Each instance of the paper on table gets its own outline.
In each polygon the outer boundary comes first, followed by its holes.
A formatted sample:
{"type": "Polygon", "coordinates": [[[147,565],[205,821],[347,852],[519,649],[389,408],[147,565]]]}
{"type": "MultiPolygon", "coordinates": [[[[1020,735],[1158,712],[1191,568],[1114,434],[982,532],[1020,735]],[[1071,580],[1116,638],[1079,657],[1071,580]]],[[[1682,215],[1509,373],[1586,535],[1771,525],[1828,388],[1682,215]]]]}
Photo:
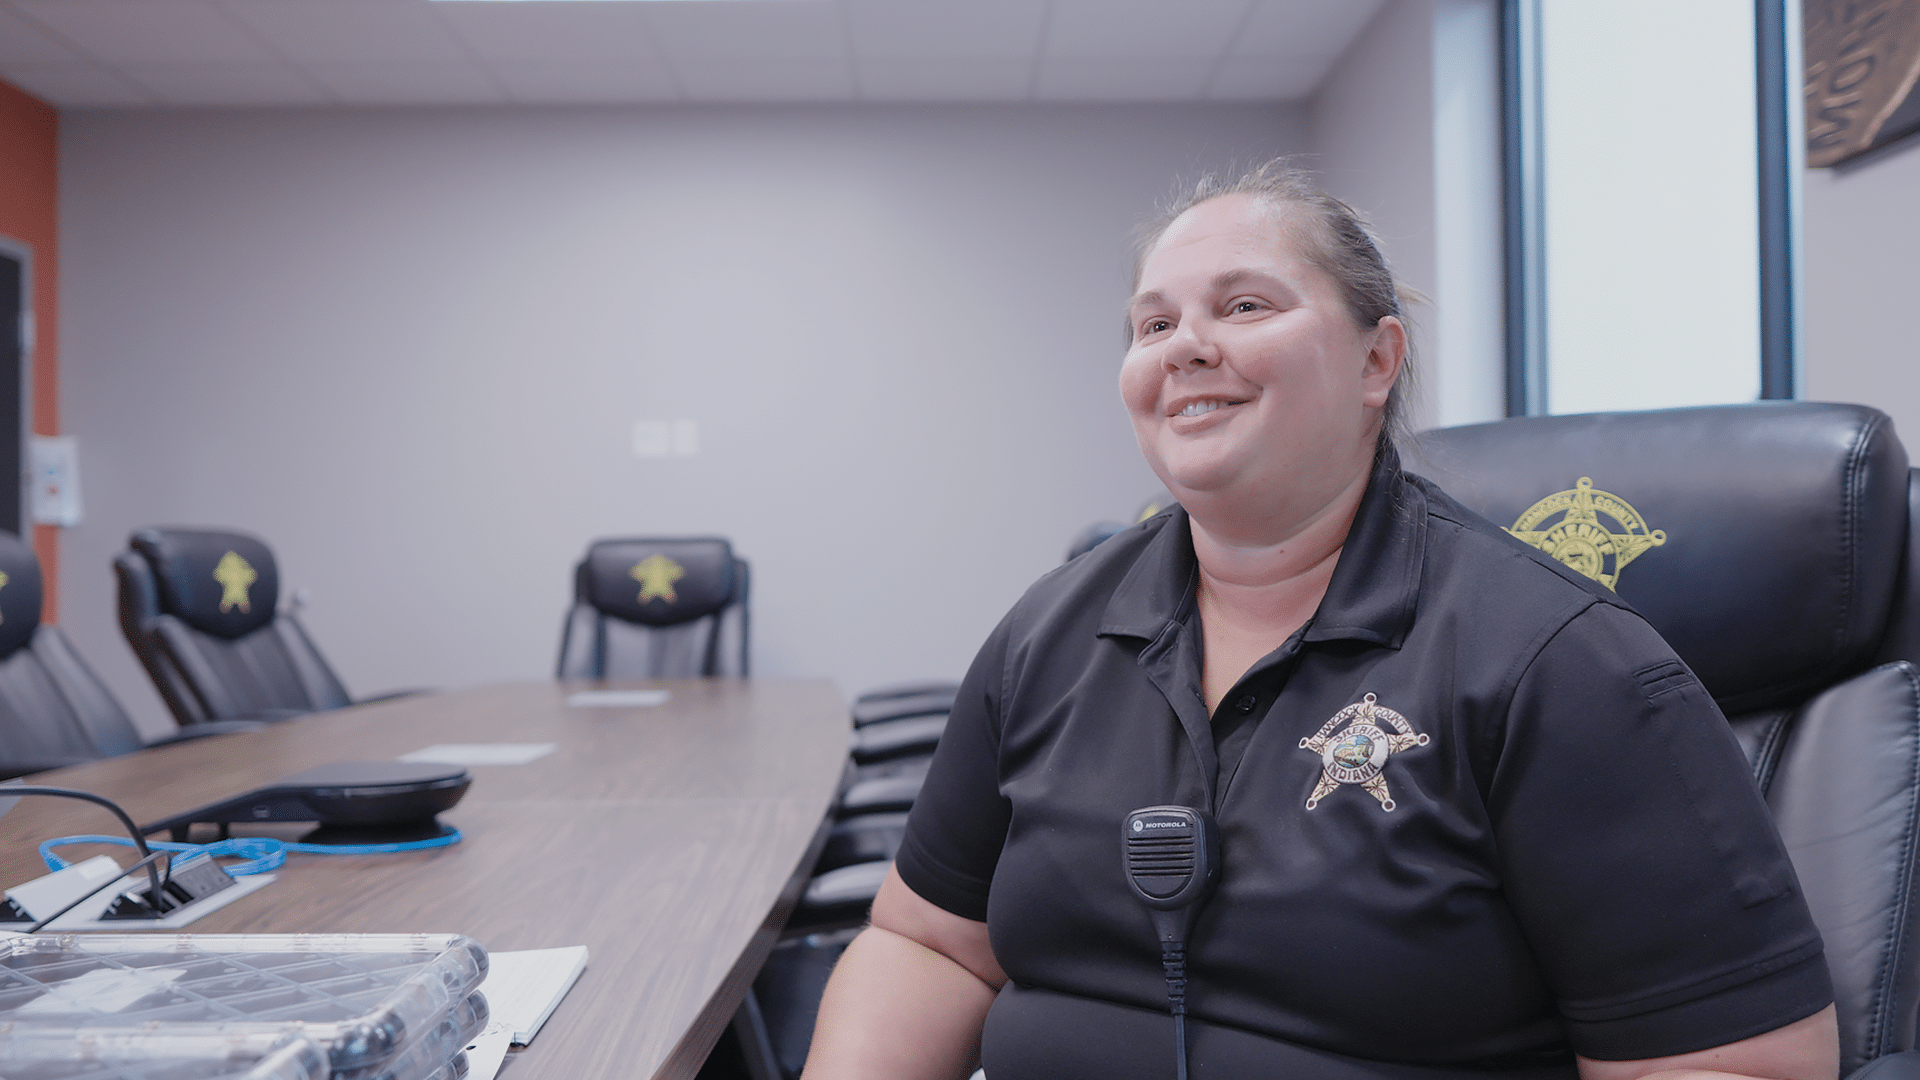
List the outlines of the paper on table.
{"type": "Polygon", "coordinates": [[[587,964],[588,950],[584,945],[557,948],[489,953],[489,972],[481,987],[490,1007],[491,1022],[509,1031],[514,1045],[525,1045],[530,1041],[579,977],[587,964]]]}
{"type": "Polygon", "coordinates": [[[484,1032],[465,1048],[469,1067],[463,1080],[491,1080],[499,1071],[510,1044],[511,1033],[494,1020],[488,1026],[484,1032]]]}
{"type": "Polygon", "coordinates": [[[671,692],[663,689],[635,689],[631,690],[588,690],[575,692],[566,698],[566,705],[573,707],[647,707],[661,705],[671,698],[671,692]]]}
{"type": "Polygon", "coordinates": [[[437,744],[401,755],[398,760],[406,762],[463,765],[524,765],[553,753],[558,745],[554,743],[464,743],[460,744],[437,744]]]}

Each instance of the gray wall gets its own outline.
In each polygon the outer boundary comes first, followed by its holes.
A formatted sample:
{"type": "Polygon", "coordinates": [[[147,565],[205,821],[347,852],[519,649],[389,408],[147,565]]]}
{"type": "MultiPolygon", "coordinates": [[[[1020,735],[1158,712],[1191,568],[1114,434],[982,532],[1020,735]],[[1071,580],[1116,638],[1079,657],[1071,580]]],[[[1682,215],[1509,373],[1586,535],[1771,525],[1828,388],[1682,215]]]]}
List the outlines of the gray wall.
{"type": "Polygon", "coordinates": [[[63,534],[62,624],[150,732],[167,723],[116,626],[109,561],[133,527],[157,523],[228,526],[258,533],[278,550],[285,585],[310,591],[309,625],[355,693],[549,675],[573,560],[596,535],[724,533],[754,565],[756,671],[833,677],[849,692],[893,678],[959,674],[1000,614],[1088,521],[1125,516],[1157,484],[1140,461],[1115,391],[1128,232],[1179,175],[1305,148],[1305,121],[1298,107],[1202,106],[75,113],[62,118],[63,430],[79,437],[87,520],[63,534]],[[638,419],[697,420],[697,455],[640,460],[630,450],[638,419]]]}
{"type": "Polygon", "coordinates": [[[1889,412],[1915,460],[1920,465],[1920,347],[1915,344],[1913,309],[1920,287],[1916,258],[1920,248],[1920,216],[1914,207],[1920,188],[1920,139],[1881,158],[1850,169],[1809,169],[1804,186],[1805,365],[1802,374],[1802,396],[1810,399],[1862,402],[1889,412]]]}
{"type": "Polygon", "coordinates": [[[1370,216],[1397,274],[1427,299],[1407,308],[1413,322],[1418,392],[1412,417],[1417,427],[1484,422],[1504,416],[1504,323],[1498,9],[1496,0],[1391,0],[1383,5],[1310,100],[1307,115],[1314,162],[1330,190],[1370,216]]]}

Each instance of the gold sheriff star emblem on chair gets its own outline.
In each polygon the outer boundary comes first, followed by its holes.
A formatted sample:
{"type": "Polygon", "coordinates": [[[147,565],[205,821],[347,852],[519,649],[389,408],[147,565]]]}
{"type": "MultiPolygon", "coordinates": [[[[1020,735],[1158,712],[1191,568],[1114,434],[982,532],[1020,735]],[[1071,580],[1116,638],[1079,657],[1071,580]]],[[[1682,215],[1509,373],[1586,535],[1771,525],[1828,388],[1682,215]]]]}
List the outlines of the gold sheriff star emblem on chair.
{"type": "Polygon", "coordinates": [[[652,599],[659,599],[668,604],[676,603],[678,599],[673,585],[685,575],[686,571],[679,563],[657,552],[638,563],[630,569],[629,575],[641,584],[638,601],[643,604],[652,599]]]}
{"type": "Polygon", "coordinates": [[[220,558],[211,576],[224,588],[218,609],[224,614],[236,607],[243,613],[250,613],[249,587],[258,579],[258,573],[246,560],[233,551],[228,551],[220,558]]]}
{"type": "Polygon", "coordinates": [[[1621,497],[1594,488],[1590,477],[1580,477],[1575,488],[1550,495],[1528,508],[1507,531],[1580,573],[1616,591],[1620,572],[1628,563],[1651,548],[1665,544],[1664,530],[1650,530],[1644,518],[1621,497]],[[1622,527],[1620,532],[1610,531],[1600,520],[1602,514],[1622,527]],[[1546,519],[1564,513],[1556,523],[1548,524],[1546,519]]]}

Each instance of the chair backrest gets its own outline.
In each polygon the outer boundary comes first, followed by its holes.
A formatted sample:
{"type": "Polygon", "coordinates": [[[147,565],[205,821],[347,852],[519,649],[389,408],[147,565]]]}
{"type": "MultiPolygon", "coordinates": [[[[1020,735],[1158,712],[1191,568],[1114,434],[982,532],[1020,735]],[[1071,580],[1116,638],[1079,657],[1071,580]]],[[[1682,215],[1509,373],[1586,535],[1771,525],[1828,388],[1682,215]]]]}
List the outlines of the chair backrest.
{"type": "Polygon", "coordinates": [[[294,617],[277,611],[279,587],[276,563],[270,550],[259,540],[239,533],[151,527],[131,534],[130,549],[115,559],[123,631],[179,723],[334,709],[352,703],[342,684],[294,617]]]}
{"type": "Polygon", "coordinates": [[[1761,402],[1751,405],[1520,419],[1428,432],[1409,455],[1406,464],[1515,536],[1611,587],[1662,634],[1720,704],[1751,761],[1825,941],[1840,1013],[1844,1074],[1873,1058],[1914,1047],[1920,1007],[1920,952],[1913,948],[1920,817],[1920,681],[1915,675],[1914,549],[1920,486],[1887,416],[1866,406],[1761,402]]]}
{"type": "Polygon", "coordinates": [[[749,567],[722,538],[630,538],[595,541],[575,569],[575,598],[564,625],[557,674],[561,678],[658,678],[743,676],[749,673],[748,632],[749,567]]]}
{"type": "Polygon", "coordinates": [[[141,748],[143,742],[124,710],[72,649],[57,627],[40,623],[43,596],[40,566],[31,548],[13,533],[0,532],[0,765],[15,773],[92,758],[117,755],[141,748]]]}

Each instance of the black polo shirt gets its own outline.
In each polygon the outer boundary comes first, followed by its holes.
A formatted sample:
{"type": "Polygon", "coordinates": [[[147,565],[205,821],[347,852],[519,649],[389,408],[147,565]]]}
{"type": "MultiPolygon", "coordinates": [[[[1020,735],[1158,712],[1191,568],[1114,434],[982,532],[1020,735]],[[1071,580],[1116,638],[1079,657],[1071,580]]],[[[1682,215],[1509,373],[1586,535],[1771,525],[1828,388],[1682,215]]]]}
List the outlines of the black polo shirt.
{"type": "Polygon", "coordinates": [[[996,956],[1011,979],[988,1018],[982,1055],[990,1078],[1166,1075],[1173,1049],[1160,954],[1146,907],[1127,889],[1119,826],[1128,810],[1160,802],[1212,807],[1222,833],[1222,878],[1189,937],[1189,990],[1194,1076],[1428,1076],[1511,1069],[1570,1076],[1571,1052],[1613,1061],[1669,1055],[1734,1042],[1812,1014],[1833,1000],[1819,938],[1741,753],[1712,699],[1650,626],[1606,588],[1557,565],[1385,457],[1376,470],[1315,619],[1244,675],[1209,717],[1201,694],[1197,572],[1187,517],[1175,507],[1042,578],[994,630],[967,676],[896,864],[913,891],[952,913],[988,923],[996,956]]]}

